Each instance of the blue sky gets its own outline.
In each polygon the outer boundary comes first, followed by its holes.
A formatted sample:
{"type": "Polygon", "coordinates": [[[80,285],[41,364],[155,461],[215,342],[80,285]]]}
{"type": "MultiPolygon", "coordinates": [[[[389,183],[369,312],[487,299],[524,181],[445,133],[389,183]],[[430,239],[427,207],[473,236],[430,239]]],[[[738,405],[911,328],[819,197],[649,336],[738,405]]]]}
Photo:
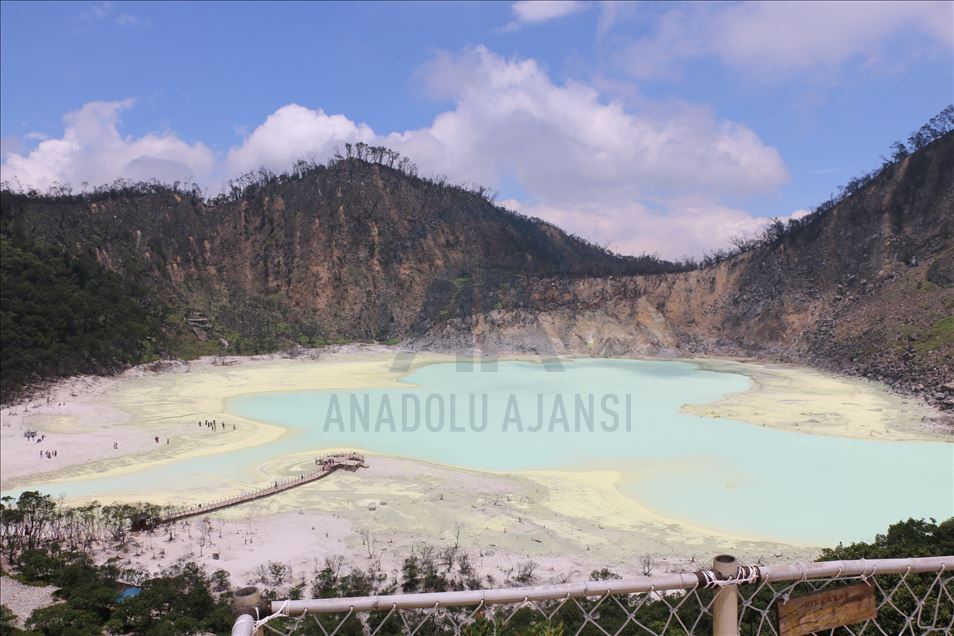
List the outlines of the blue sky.
{"type": "Polygon", "coordinates": [[[393,146],[415,160],[423,171],[492,185],[508,206],[542,217],[623,252],[651,251],[675,257],[724,245],[732,235],[755,231],[765,217],[790,215],[818,203],[848,178],[876,165],[888,146],[954,100],[954,12],[951,3],[703,4],[565,2],[561,3],[29,3],[3,2],[0,6],[0,134],[3,140],[3,179],[30,188],[68,181],[74,188],[124,177],[192,178],[214,194],[227,177],[261,164],[281,171],[297,157],[327,158],[341,142],[361,140],[393,146]]]}

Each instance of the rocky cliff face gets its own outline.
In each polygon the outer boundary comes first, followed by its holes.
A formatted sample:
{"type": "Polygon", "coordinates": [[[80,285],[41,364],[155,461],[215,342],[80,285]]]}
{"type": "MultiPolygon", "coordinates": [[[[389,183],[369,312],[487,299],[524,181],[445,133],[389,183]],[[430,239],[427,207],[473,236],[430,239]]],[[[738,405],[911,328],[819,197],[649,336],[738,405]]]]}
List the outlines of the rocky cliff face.
{"type": "Polygon", "coordinates": [[[671,264],[619,258],[541,222],[510,214],[469,193],[416,179],[382,166],[350,160],[265,184],[235,199],[213,203],[170,190],[130,195],[119,192],[92,198],[49,199],[3,194],[2,219],[7,233],[58,247],[76,255],[92,255],[105,267],[154,290],[182,321],[199,315],[206,323],[195,337],[217,335],[227,340],[265,341],[264,348],[332,339],[407,339],[411,346],[446,349],[463,347],[597,355],[731,353],[790,360],[871,376],[950,406],[954,341],[954,135],[948,135],[888,169],[831,211],[764,246],[703,269],[679,273],[671,264]]]}
{"type": "Polygon", "coordinates": [[[701,270],[663,275],[585,278],[570,280],[552,278],[535,282],[528,295],[533,309],[497,310],[446,322],[412,342],[421,347],[461,346],[474,341],[492,349],[521,349],[601,355],[725,353],[799,362],[883,380],[901,390],[920,394],[945,408],[954,405],[954,138],[950,135],[892,167],[834,209],[777,242],[701,270]]]}

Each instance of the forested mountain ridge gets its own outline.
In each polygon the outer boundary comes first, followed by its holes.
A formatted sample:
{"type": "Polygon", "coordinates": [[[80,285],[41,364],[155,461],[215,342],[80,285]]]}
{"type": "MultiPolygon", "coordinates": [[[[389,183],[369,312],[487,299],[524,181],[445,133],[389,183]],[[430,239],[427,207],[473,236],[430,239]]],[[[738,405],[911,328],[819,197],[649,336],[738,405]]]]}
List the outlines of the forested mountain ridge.
{"type": "Polygon", "coordinates": [[[412,346],[445,348],[463,346],[611,355],[664,352],[744,353],[823,366],[877,377],[946,405],[950,397],[943,385],[951,381],[954,250],[954,135],[948,134],[908,156],[902,156],[811,219],[767,235],[740,253],[707,259],[705,266],[619,256],[567,234],[551,225],[502,210],[480,192],[454,187],[366,158],[348,157],[326,166],[298,166],[290,176],[263,175],[213,202],[191,192],[158,186],[124,186],[86,196],[38,196],[2,193],[3,279],[17,282],[3,298],[3,349],[53,346],[50,342],[69,336],[70,322],[56,334],[29,330],[56,302],[30,302],[28,255],[44,253],[65,264],[63,279],[85,290],[69,267],[72,261],[95,262],[109,282],[127,285],[136,308],[125,312],[150,333],[113,326],[121,356],[88,356],[85,364],[33,365],[14,382],[4,373],[3,394],[6,401],[27,381],[73,372],[103,371],[161,355],[186,357],[224,351],[250,353],[343,340],[407,340],[412,346]]]}
{"type": "Polygon", "coordinates": [[[435,322],[501,303],[501,297],[535,277],[627,274],[642,271],[673,271],[678,266],[652,258],[620,257],[546,223],[498,208],[486,193],[415,176],[411,167],[402,169],[352,156],[324,165],[301,165],[290,175],[256,174],[216,200],[206,200],[191,191],[155,184],[118,184],[87,195],[0,193],[0,230],[4,239],[3,268],[4,281],[3,350],[19,354],[7,357],[2,390],[5,399],[28,380],[79,372],[105,371],[160,355],[190,357],[218,352],[259,353],[296,345],[311,346],[340,341],[396,340],[426,330],[435,322]],[[146,324],[152,339],[134,355],[104,356],[94,352],[54,362],[49,352],[93,334],[83,326],[91,320],[111,327],[100,338],[116,337],[117,346],[128,350],[130,340],[142,341],[141,326],[146,324]],[[137,300],[138,311],[126,311],[130,321],[102,318],[92,307],[70,307],[62,298],[88,292],[89,306],[99,302],[95,289],[119,281],[148,292],[137,300]],[[47,261],[58,267],[55,284],[39,277],[23,264],[47,261]],[[94,286],[75,274],[70,261],[99,264],[94,286]],[[48,334],[36,327],[49,324],[48,334]]]}

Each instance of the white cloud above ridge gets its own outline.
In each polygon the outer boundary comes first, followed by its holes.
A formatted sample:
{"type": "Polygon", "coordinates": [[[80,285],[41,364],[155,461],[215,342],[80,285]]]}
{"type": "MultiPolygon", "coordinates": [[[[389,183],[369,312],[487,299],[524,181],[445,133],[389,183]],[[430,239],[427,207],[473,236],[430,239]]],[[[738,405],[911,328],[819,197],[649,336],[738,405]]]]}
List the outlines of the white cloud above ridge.
{"type": "Polygon", "coordinates": [[[277,171],[285,171],[298,159],[328,160],[334,153],[337,146],[346,142],[376,142],[376,136],[373,130],[365,124],[353,122],[344,115],[328,115],[320,108],[312,110],[297,104],[289,104],[278,109],[248,135],[240,146],[233,147],[227,154],[226,165],[229,173],[234,175],[264,166],[277,171]]]}
{"type": "MultiPolygon", "coordinates": [[[[637,201],[611,210],[583,207],[572,208],[546,205],[526,205],[515,199],[509,199],[501,202],[504,207],[547,221],[569,232],[624,254],[651,254],[670,259],[699,256],[719,248],[728,247],[734,238],[755,236],[763,230],[769,222],[768,218],[756,217],[743,210],[718,204],[683,204],[672,200],[657,210],[637,201]]],[[[780,217],[783,221],[808,215],[808,210],[798,210],[780,217]]]]}
{"type": "Polygon", "coordinates": [[[421,71],[430,88],[450,98],[455,104],[423,128],[382,134],[343,115],[293,104],[281,107],[219,158],[203,143],[188,143],[169,133],[130,137],[119,134],[119,113],[132,102],[92,102],[67,115],[63,137],[43,140],[28,155],[9,154],[2,165],[3,179],[42,189],[55,182],[97,185],[117,178],[175,180],[194,179],[204,185],[218,185],[221,175],[234,175],[263,166],[284,172],[298,159],[327,160],[343,143],[361,141],[389,146],[412,158],[425,173],[441,173],[458,182],[476,182],[499,188],[505,183],[516,183],[529,203],[520,208],[594,240],[612,239],[612,247],[625,252],[648,251],[675,258],[727,244],[729,237],[755,229],[765,221],[719,202],[771,192],[788,178],[779,153],[741,123],[719,119],[707,108],[685,104],[662,113],[629,113],[621,102],[603,101],[595,88],[580,82],[556,84],[534,60],[505,59],[481,47],[456,55],[439,55],[421,71]]]}
{"type": "Polygon", "coordinates": [[[118,128],[120,112],[133,106],[133,100],[90,102],[64,116],[65,128],[63,137],[43,139],[27,156],[14,153],[6,156],[2,165],[2,181],[43,190],[55,184],[69,184],[78,189],[84,182],[93,186],[111,182],[116,179],[145,180],[157,179],[164,182],[199,180],[211,174],[216,166],[216,157],[212,150],[200,142],[189,144],[173,134],[150,133],[138,138],[121,136],[118,128]]]}
{"type": "Polygon", "coordinates": [[[445,172],[453,178],[498,185],[503,175],[513,175],[532,196],[590,201],[623,196],[645,196],[683,190],[689,183],[696,193],[746,195],[769,192],[787,179],[785,166],[776,150],[764,144],[753,131],[738,123],[717,119],[708,108],[685,105],[668,108],[665,115],[628,113],[620,101],[602,102],[596,89],[576,81],[557,86],[534,60],[507,60],[481,47],[457,56],[438,56],[425,71],[441,91],[455,100],[455,108],[438,115],[429,127],[388,136],[385,141],[408,154],[424,167],[445,172]]]}
{"type": "Polygon", "coordinates": [[[532,25],[550,21],[568,16],[586,9],[587,3],[577,0],[519,0],[511,5],[511,9],[514,19],[503,27],[503,31],[515,31],[526,25],[532,25]]]}
{"type": "Polygon", "coordinates": [[[726,3],[688,3],[679,5],[662,14],[656,21],[652,32],[635,40],[620,55],[622,65],[634,78],[647,79],[677,75],[684,64],[697,58],[714,58],[748,76],[768,80],[799,73],[833,73],[852,60],[865,68],[900,55],[898,49],[888,47],[897,36],[916,34],[920,36],[916,46],[923,52],[927,47],[950,54],[954,44],[954,3],[911,0],[904,2],[850,2],[835,0],[829,2],[813,3],[809,12],[801,3],[782,1],[726,3]]]}

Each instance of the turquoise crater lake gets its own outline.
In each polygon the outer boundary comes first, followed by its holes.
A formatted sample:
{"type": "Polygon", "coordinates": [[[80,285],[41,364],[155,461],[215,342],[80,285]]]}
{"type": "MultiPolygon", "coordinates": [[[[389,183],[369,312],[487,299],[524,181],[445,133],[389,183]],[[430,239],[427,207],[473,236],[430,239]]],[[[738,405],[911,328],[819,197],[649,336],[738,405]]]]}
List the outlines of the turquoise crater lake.
{"type": "Polygon", "coordinates": [[[489,471],[612,469],[624,475],[620,487],[626,495],[659,514],[699,526],[754,538],[813,545],[829,545],[842,541],[868,539],[897,520],[909,517],[947,518],[954,515],[954,445],[942,442],[874,441],[782,431],[731,420],[704,418],[681,412],[682,404],[714,402],[727,394],[750,389],[750,381],[743,375],[703,370],[688,362],[592,359],[563,362],[559,368],[528,362],[501,362],[492,367],[441,363],[422,366],[405,376],[406,388],[275,392],[242,395],[227,400],[226,410],[239,416],[285,427],[289,432],[274,443],[220,455],[173,462],[128,475],[51,484],[49,489],[57,494],[108,499],[110,494],[136,492],[147,498],[149,491],[194,487],[197,478],[255,485],[253,467],[282,456],[334,447],[352,447],[383,454],[489,471]]]}

